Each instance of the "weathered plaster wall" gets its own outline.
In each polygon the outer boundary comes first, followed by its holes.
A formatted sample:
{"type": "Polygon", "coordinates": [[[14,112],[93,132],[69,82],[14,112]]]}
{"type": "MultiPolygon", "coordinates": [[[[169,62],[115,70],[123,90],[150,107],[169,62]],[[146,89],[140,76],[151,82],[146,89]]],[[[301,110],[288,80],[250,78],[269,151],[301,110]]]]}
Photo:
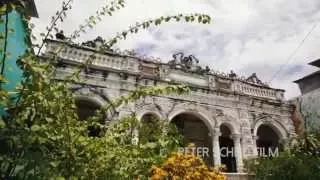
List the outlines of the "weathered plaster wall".
{"type": "Polygon", "coordinates": [[[302,116],[305,120],[306,124],[306,129],[309,130],[319,129],[320,127],[320,88],[317,89],[312,91],[306,94],[302,95],[299,99],[301,103],[301,110],[302,116]]]}

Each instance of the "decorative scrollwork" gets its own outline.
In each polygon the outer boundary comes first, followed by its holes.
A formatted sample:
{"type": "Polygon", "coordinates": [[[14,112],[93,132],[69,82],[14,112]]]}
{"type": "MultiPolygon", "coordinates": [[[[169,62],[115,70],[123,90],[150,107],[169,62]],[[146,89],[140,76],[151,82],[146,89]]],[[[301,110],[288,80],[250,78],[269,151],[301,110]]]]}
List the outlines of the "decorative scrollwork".
{"type": "MultiPolygon", "coordinates": [[[[98,36],[96,39],[89,41],[84,42],[80,45],[89,47],[94,48],[99,48],[103,46],[104,43],[105,45],[105,41],[102,37],[98,36]]],[[[109,48],[108,50],[110,50],[109,48]]]]}
{"type": "Polygon", "coordinates": [[[184,53],[180,52],[173,55],[173,60],[169,61],[168,64],[171,68],[176,68],[181,69],[187,72],[193,72],[199,74],[206,74],[210,73],[210,69],[208,65],[204,68],[203,68],[197,64],[199,64],[199,60],[193,55],[185,56],[184,53]]]}
{"type": "Polygon", "coordinates": [[[55,34],[57,35],[55,35],[57,40],[65,40],[66,38],[63,31],[62,30],[59,32],[55,34]]]}
{"type": "Polygon", "coordinates": [[[137,56],[138,54],[136,51],[132,50],[125,50],[122,52],[124,55],[133,56],[137,56]]]}
{"type": "Polygon", "coordinates": [[[257,76],[256,73],[253,73],[252,75],[248,77],[245,81],[251,83],[258,85],[265,86],[269,86],[267,84],[262,82],[257,76]]]}

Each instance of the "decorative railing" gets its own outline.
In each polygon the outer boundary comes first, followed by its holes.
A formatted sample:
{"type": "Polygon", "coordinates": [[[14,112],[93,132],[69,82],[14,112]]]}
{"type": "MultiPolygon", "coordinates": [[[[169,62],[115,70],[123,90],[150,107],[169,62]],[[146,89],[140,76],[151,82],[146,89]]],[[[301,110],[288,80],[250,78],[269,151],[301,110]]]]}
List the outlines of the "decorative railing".
{"type": "Polygon", "coordinates": [[[261,97],[266,98],[280,100],[284,99],[284,91],[279,89],[274,89],[266,87],[254,85],[245,82],[237,81],[233,83],[234,91],[245,94],[253,96],[261,97]]]}
{"type": "MultiPolygon", "coordinates": [[[[195,84],[196,87],[201,82],[202,89],[207,82],[208,91],[201,92],[205,94],[210,94],[209,88],[212,90],[221,88],[235,93],[276,100],[284,100],[284,91],[279,89],[275,89],[268,87],[268,85],[263,83],[256,77],[255,73],[248,78],[237,76],[233,71],[229,74],[224,73],[211,70],[207,68],[206,69],[198,68],[192,69],[192,63],[194,61],[190,56],[189,59],[184,60],[186,65],[181,65],[175,61],[169,62],[166,67],[161,65],[160,61],[154,60],[151,59],[149,62],[153,62],[156,67],[169,68],[175,67],[171,70],[176,71],[183,70],[183,67],[188,69],[185,74],[188,74],[188,77],[183,77],[183,79],[190,81],[190,84],[195,84]],[[197,74],[203,77],[201,80],[192,75],[199,70],[201,70],[201,74],[197,74]],[[182,67],[177,69],[176,66],[182,67]],[[206,78],[210,78],[207,81],[206,78]],[[193,72],[188,73],[189,71],[193,72]]],[[[137,74],[144,74],[140,72],[144,69],[138,66],[143,62],[146,58],[133,57],[134,53],[129,51],[123,54],[114,52],[107,53],[98,53],[93,48],[67,44],[63,45],[61,41],[52,41],[47,44],[46,55],[54,54],[58,54],[58,57],[65,60],[83,63],[94,56],[93,65],[102,68],[112,69],[118,71],[125,71],[137,74]],[[58,50],[62,45],[63,50],[58,50]]],[[[173,73],[173,75],[167,75],[167,77],[161,77],[165,82],[168,78],[177,82],[181,82],[181,77],[177,79],[178,74],[173,73]]]]}
{"type": "Polygon", "coordinates": [[[139,65],[134,58],[128,57],[124,57],[108,55],[108,54],[97,53],[89,49],[77,48],[79,47],[66,46],[62,47],[63,49],[64,50],[59,50],[59,49],[61,45],[60,43],[48,43],[47,47],[46,54],[57,54],[58,52],[58,57],[64,59],[81,63],[83,63],[89,60],[94,57],[94,59],[91,64],[100,67],[110,68],[112,69],[129,71],[135,73],[139,73],[139,68],[138,70],[139,65]]]}

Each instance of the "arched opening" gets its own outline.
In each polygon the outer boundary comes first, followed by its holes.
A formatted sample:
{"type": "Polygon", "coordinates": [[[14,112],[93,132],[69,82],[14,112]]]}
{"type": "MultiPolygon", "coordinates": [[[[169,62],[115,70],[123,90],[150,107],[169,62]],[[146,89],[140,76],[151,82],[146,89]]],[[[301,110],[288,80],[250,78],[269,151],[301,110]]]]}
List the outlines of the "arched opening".
{"type": "Polygon", "coordinates": [[[160,127],[160,118],[156,115],[153,113],[146,113],[148,114],[144,114],[141,118],[139,132],[139,142],[142,143],[152,142],[156,141],[159,136],[162,132],[163,131],[160,127]]]}
{"type": "Polygon", "coordinates": [[[221,164],[225,165],[225,171],[228,172],[236,172],[236,163],[234,147],[234,142],[232,138],[231,137],[231,133],[232,135],[230,128],[226,125],[222,124],[220,127],[221,136],[219,138],[220,152],[221,160],[221,164]]]}
{"type": "Polygon", "coordinates": [[[154,122],[159,120],[159,118],[156,114],[152,113],[148,113],[144,114],[141,118],[141,122],[148,123],[156,123],[154,122]]]}
{"type": "Polygon", "coordinates": [[[175,124],[177,128],[184,137],[185,141],[185,145],[191,143],[195,145],[194,153],[199,156],[201,156],[206,163],[211,166],[213,165],[212,150],[212,141],[210,135],[209,137],[210,131],[202,119],[192,114],[185,113],[177,115],[173,118],[171,122],[175,124]]]}
{"type": "Polygon", "coordinates": [[[76,99],[75,104],[76,102],[77,109],[77,113],[80,120],[86,120],[90,117],[94,115],[96,110],[97,110],[101,107],[98,104],[88,100],[76,99]]]}
{"type": "Polygon", "coordinates": [[[281,148],[280,143],[279,144],[280,139],[278,135],[270,125],[267,125],[263,124],[261,125],[260,125],[257,131],[257,134],[258,138],[256,142],[257,144],[258,155],[260,156],[269,157],[271,158],[277,154],[280,149],[277,148],[281,148]]]}
{"type": "MultiPolygon", "coordinates": [[[[100,107],[101,106],[92,101],[88,100],[80,99],[76,99],[75,103],[77,108],[77,112],[79,119],[84,121],[93,116],[94,114],[95,116],[96,109],[97,111],[100,107]]],[[[88,129],[88,135],[92,137],[99,137],[101,132],[100,128],[92,126],[89,126],[88,129]]],[[[100,122],[103,123],[105,122],[100,122]]]]}

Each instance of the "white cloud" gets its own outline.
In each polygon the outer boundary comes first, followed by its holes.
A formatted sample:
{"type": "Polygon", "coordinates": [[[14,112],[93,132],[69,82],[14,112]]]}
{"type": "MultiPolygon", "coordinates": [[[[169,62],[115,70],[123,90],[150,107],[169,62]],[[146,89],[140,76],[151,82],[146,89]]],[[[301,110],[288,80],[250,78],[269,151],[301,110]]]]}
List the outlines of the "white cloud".
{"type": "MultiPolygon", "coordinates": [[[[197,56],[203,65],[209,64],[216,69],[227,71],[234,69],[241,74],[250,74],[256,71],[263,81],[268,81],[272,76],[286,60],[313,25],[320,20],[320,0],[314,0],[303,1],[299,0],[227,0],[129,0],[125,8],[116,13],[113,17],[107,17],[93,30],[82,36],[80,40],[92,39],[99,35],[107,38],[124,29],[135,22],[164,15],[193,12],[209,13],[213,18],[213,23],[209,25],[178,23],[171,23],[144,31],[136,35],[132,35],[125,41],[121,41],[117,46],[123,49],[136,49],[151,56],[159,56],[165,61],[170,60],[173,52],[182,51],[188,54],[193,54],[197,56]]],[[[287,91],[286,96],[290,98],[299,94],[298,88],[292,81],[315,70],[306,63],[320,57],[320,52],[318,48],[320,44],[320,27],[317,27],[294,57],[277,76],[271,85],[276,88],[283,88],[287,91]]],[[[60,26],[69,35],[87,17],[95,12],[107,0],[77,0],[69,14],[69,18],[60,26]]],[[[45,25],[60,6],[62,0],[36,0],[40,18],[34,21],[38,31],[44,30],[45,25]]]]}

